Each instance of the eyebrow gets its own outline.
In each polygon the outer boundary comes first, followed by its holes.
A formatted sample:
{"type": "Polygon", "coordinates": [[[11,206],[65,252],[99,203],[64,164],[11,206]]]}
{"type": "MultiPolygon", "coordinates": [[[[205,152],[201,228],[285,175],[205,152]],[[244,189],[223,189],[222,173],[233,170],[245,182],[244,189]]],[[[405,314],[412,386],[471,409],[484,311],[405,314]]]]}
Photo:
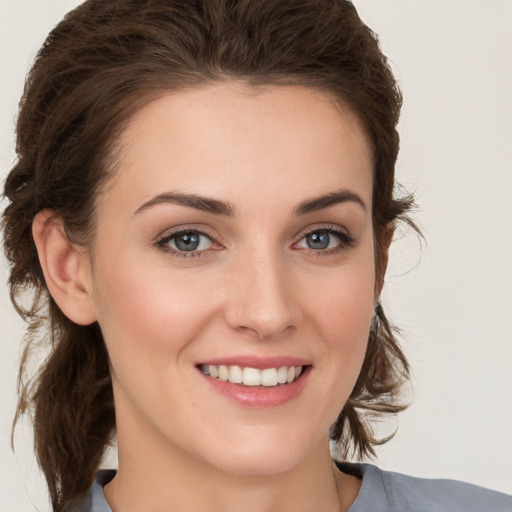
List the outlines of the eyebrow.
{"type": "MultiPolygon", "coordinates": [[[[150,208],[162,204],[174,204],[189,207],[216,215],[234,217],[236,210],[234,206],[227,202],[195,194],[191,194],[172,192],[157,195],[139,207],[134,213],[135,216],[150,208]]],[[[358,204],[365,212],[367,209],[366,205],[359,195],[351,191],[343,189],[339,191],[321,195],[304,201],[295,207],[293,214],[299,216],[325,209],[335,205],[350,202],[358,204]]]]}
{"type": "Polygon", "coordinates": [[[358,204],[365,212],[367,209],[366,204],[358,194],[349,190],[343,189],[336,192],[326,194],[310,199],[308,199],[300,203],[294,210],[294,215],[299,216],[314,212],[347,202],[352,202],[358,204]]]}
{"type": "Polygon", "coordinates": [[[158,195],[145,203],[136,210],[134,216],[156,205],[169,203],[189,207],[217,215],[230,216],[234,216],[235,212],[235,207],[226,202],[215,199],[193,194],[177,193],[171,192],[158,195]]]}

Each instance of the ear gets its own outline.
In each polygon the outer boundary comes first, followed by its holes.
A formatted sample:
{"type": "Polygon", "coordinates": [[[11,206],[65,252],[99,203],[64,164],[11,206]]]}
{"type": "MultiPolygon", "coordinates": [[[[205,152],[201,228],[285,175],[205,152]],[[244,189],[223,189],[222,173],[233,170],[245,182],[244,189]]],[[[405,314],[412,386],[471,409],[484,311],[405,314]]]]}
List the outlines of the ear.
{"type": "Polygon", "coordinates": [[[63,313],[72,321],[81,325],[88,325],[97,320],[91,294],[91,270],[89,256],[84,248],[70,241],[65,230],[63,219],[48,209],[40,212],[35,216],[32,226],[32,232],[46,284],[53,298],[63,313]]]}
{"type": "Polygon", "coordinates": [[[382,232],[377,235],[380,243],[375,242],[377,247],[375,257],[376,258],[375,265],[376,272],[375,291],[375,304],[377,304],[384,285],[385,277],[389,259],[389,250],[393,237],[395,229],[395,224],[390,222],[382,232]]]}

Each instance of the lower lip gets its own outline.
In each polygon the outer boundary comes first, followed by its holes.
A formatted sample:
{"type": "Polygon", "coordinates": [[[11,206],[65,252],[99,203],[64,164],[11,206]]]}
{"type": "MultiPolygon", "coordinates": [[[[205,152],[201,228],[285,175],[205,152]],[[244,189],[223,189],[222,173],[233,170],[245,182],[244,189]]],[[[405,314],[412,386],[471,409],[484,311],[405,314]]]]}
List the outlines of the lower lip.
{"type": "Polygon", "coordinates": [[[205,380],[214,390],[230,400],[240,405],[255,408],[265,408],[281,406],[291,401],[299,396],[306,384],[311,370],[311,366],[306,366],[298,379],[290,383],[267,387],[263,386],[245,386],[241,384],[235,384],[208,376],[198,370],[205,380]]]}

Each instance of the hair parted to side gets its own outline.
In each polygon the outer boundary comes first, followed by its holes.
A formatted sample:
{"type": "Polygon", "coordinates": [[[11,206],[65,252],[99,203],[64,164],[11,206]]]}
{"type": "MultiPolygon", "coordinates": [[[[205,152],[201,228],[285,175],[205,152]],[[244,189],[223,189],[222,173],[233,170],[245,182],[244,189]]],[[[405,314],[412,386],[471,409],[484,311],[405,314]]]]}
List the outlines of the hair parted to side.
{"type": "MultiPolygon", "coordinates": [[[[412,222],[406,216],[413,204],[411,197],[394,198],[394,169],[400,141],[396,130],[402,97],[375,35],[360,19],[351,1],[342,0],[89,0],[68,14],[47,37],[28,76],[20,106],[17,130],[17,161],[7,178],[4,191],[9,203],[3,215],[4,246],[11,268],[9,283],[13,303],[28,325],[19,376],[19,399],[15,421],[27,411],[33,414],[36,454],[47,481],[54,510],[60,510],[88,490],[116,425],[107,351],[98,325],[80,326],[70,321],[59,309],[46,288],[31,232],[34,216],[46,207],[62,218],[72,243],[88,246],[94,241],[95,203],[103,185],[115,170],[115,141],[135,112],[163,93],[205,85],[214,81],[238,80],[251,85],[300,85],[329,93],[357,115],[373,147],[375,168],[373,202],[377,281],[383,282],[386,246],[396,221],[412,222]],[[37,347],[43,343],[51,349],[36,375],[27,374],[28,364],[37,347]],[[21,305],[26,292],[34,294],[29,308],[21,305]]],[[[380,304],[372,325],[365,361],[353,392],[332,429],[332,438],[338,442],[344,455],[372,455],[379,440],[374,437],[370,421],[375,415],[400,412],[399,389],[409,376],[408,365],[380,304]]]]}

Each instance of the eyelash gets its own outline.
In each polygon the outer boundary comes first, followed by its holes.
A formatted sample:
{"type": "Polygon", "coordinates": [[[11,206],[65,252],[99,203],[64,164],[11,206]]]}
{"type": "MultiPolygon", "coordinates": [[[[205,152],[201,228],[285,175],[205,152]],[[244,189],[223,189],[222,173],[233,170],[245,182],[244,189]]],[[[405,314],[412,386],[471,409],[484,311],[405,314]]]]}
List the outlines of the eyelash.
{"type": "MultiPolygon", "coordinates": [[[[306,249],[302,249],[317,257],[327,256],[339,253],[354,246],[356,242],[355,238],[344,231],[334,226],[326,226],[310,230],[302,234],[298,242],[293,245],[294,247],[307,236],[316,233],[324,233],[336,236],[339,240],[339,244],[334,248],[322,250],[306,249]]],[[[159,239],[156,243],[159,249],[174,256],[187,258],[204,256],[209,249],[188,251],[182,251],[171,248],[167,244],[180,236],[188,234],[193,234],[203,236],[209,239],[213,245],[221,246],[215,240],[213,236],[196,229],[181,229],[170,233],[159,239]]]]}
{"type": "Polygon", "coordinates": [[[311,255],[318,257],[327,256],[337,254],[354,246],[356,242],[355,238],[339,228],[333,225],[329,225],[309,230],[301,235],[300,240],[293,245],[295,246],[307,236],[316,233],[325,233],[329,235],[333,235],[339,239],[339,243],[334,248],[321,250],[309,249],[304,249],[311,255]]]}
{"type": "Polygon", "coordinates": [[[212,235],[196,229],[185,228],[177,230],[166,235],[155,243],[161,250],[174,256],[187,258],[203,256],[207,250],[201,250],[189,251],[191,252],[177,250],[166,245],[174,239],[187,234],[196,234],[205,237],[211,241],[213,245],[221,246],[217,243],[212,235]]]}

